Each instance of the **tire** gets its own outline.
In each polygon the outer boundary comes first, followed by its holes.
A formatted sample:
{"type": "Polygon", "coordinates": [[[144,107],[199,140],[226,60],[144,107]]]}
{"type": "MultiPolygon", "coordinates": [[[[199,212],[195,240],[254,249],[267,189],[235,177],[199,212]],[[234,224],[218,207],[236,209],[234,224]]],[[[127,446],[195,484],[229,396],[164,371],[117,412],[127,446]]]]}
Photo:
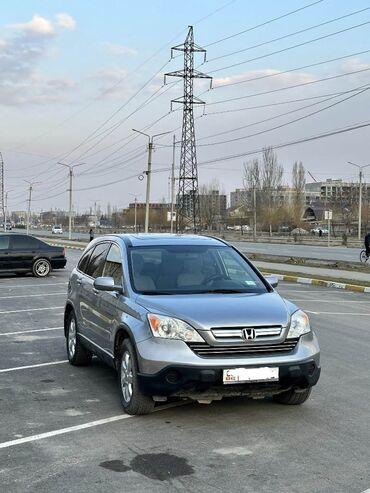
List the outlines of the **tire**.
{"type": "Polygon", "coordinates": [[[33,276],[41,278],[46,277],[50,274],[51,270],[51,265],[48,259],[43,258],[39,259],[38,259],[33,263],[32,270],[33,276]]]}
{"type": "Polygon", "coordinates": [[[118,377],[119,391],[122,405],[126,413],[132,415],[141,415],[148,414],[154,410],[154,402],[152,398],[143,394],[139,387],[137,373],[138,373],[137,358],[132,344],[129,339],[125,339],[122,344],[120,349],[118,361],[118,377]]]}
{"type": "Polygon", "coordinates": [[[274,395],[273,400],[278,403],[286,405],[300,405],[304,403],[309,397],[311,393],[311,386],[303,391],[297,392],[293,389],[289,390],[289,391],[274,395]]]}
{"type": "Polygon", "coordinates": [[[364,250],[363,249],[360,253],[360,259],[361,263],[366,263],[369,258],[366,254],[366,251],[364,250]]]}
{"type": "Polygon", "coordinates": [[[66,346],[68,359],[70,364],[76,366],[86,366],[90,364],[92,357],[92,353],[85,348],[81,343],[79,339],[77,327],[77,323],[75,315],[72,310],[68,318],[66,336],[66,346]]]}

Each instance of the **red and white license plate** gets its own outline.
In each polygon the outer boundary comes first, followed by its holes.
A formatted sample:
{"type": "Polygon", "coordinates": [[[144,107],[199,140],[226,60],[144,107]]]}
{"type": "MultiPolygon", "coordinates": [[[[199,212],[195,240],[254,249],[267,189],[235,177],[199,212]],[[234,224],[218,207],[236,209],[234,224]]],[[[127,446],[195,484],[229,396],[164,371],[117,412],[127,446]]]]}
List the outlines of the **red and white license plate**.
{"type": "Polygon", "coordinates": [[[226,384],[240,383],[251,382],[260,382],[279,381],[279,367],[261,367],[259,368],[245,368],[223,369],[223,383],[226,384]]]}

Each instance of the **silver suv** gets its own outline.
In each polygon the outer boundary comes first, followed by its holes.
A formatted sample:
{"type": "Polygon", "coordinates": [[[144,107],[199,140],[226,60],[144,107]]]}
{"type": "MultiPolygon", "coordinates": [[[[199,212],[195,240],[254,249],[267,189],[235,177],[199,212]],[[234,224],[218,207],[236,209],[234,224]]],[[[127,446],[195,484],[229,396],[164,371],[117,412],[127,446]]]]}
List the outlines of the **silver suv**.
{"type": "Polygon", "coordinates": [[[301,404],[306,401],[320,374],[319,346],[306,314],[274,291],[278,280],[264,278],[252,264],[236,249],[222,240],[204,236],[151,234],[143,235],[126,234],[100,237],[89,244],[70,277],[64,322],[68,359],[73,366],[90,364],[93,353],[118,370],[119,391],[124,410],[130,414],[145,414],[152,410],[156,401],[164,401],[170,398],[189,398],[205,403],[227,396],[247,396],[258,399],[268,396],[283,404],[301,404]]]}

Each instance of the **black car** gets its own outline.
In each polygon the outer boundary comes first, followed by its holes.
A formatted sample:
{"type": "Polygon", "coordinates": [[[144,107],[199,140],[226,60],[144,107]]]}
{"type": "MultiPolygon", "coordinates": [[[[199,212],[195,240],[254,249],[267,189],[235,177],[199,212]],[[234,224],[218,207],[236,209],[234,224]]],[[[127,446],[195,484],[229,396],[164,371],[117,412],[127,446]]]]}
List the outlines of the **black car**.
{"type": "Polygon", "coordinates": [[[64,268],[66,264],[65,249],[61,247],[50,245],[34,237],[23,234],[0,234],[0,272],[12,272],[18,274],[23,274],[31,271],[35,277],[46,277],[54,269],[64,268]]]}

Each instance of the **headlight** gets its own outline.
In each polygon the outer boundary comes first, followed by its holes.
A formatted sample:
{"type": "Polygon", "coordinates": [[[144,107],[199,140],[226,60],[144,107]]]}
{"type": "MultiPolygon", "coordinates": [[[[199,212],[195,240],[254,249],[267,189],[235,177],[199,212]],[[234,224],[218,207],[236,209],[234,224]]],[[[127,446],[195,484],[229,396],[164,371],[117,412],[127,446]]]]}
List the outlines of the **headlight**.
{"type": "Polygon", "coordinates": [[[310,325],[309,318],[307,314],[301,310],[297,310],[291,317],[290,326],[287,338],[299,338],[300,336],[310,332],[311,330],[310,325]]]}
{"type": "Polygon", "coordinates": [[[175,318],[152,314],[148,314],[148,319],[150,327],[154,336],[159,338],[176,339],[188,342],[204,342],[204,341],[197,331],[184,321],[175,318]]]}

